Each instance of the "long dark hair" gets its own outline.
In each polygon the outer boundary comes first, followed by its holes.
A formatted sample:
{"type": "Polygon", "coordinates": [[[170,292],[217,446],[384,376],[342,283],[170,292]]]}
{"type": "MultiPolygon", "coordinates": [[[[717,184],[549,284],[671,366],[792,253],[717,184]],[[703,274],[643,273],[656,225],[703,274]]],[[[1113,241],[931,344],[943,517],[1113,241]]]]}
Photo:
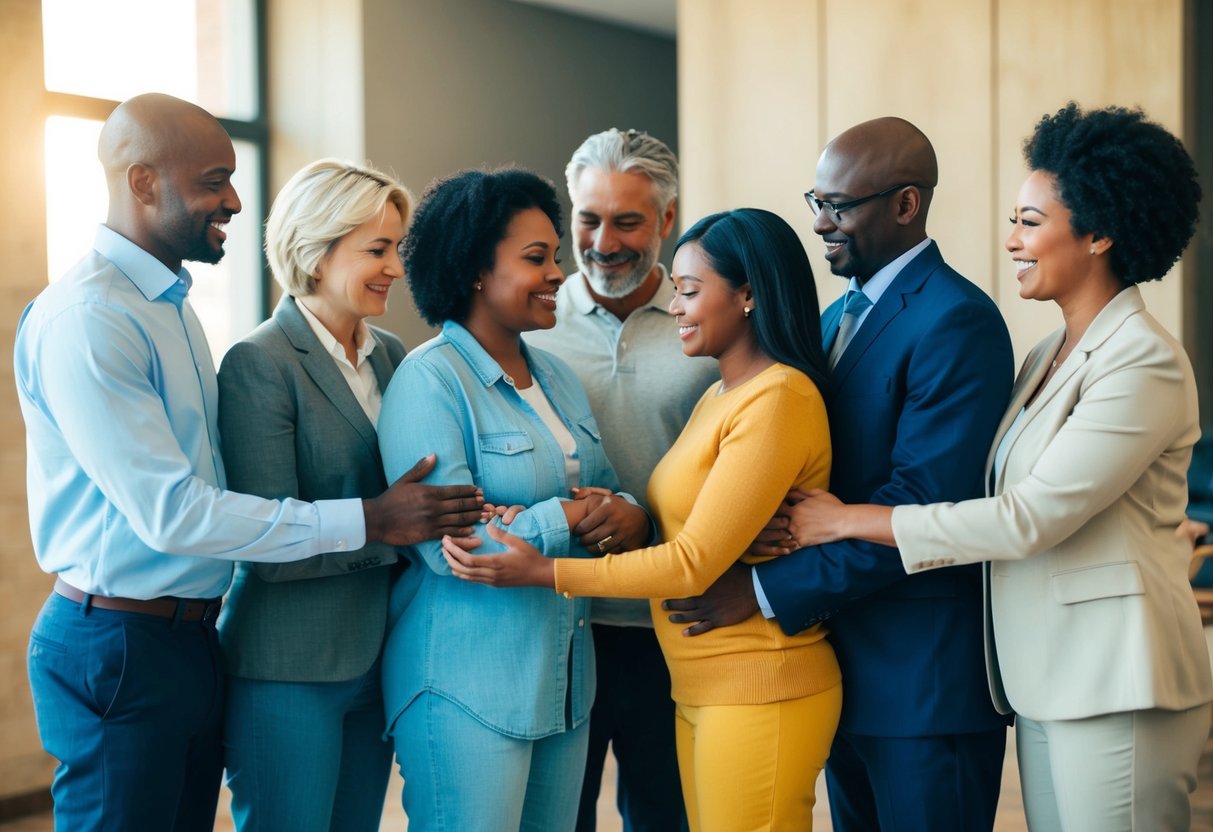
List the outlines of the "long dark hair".
{"type": "Polygon", "coordinates": [[[820,388],[824,387],[828,374],[828,366],[821,339],[820,314],[815,284],[808,257],[795,231],[778,215],[762,209],[740,208],[710,215],[699,220],[678,239],[675,250],[689,243],[698,243],[713,268],[736,289],[749,283],[755,302],[751,320],[760,349],[770,358],[801,370],[820,388]]]}

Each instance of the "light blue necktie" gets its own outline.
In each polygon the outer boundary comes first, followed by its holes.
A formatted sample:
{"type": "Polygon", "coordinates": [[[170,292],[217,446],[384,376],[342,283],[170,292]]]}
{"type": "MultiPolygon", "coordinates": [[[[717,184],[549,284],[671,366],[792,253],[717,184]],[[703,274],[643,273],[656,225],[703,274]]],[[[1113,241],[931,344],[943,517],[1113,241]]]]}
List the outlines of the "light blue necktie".
{"type": "Polygon", "coordinates": [[[850,289],[844,301],[843,313],[839,325],[838,331],[831,349],[829,357],[829,366],[834,368],[857,330],[859,318],[867,308],[872,305],[872,301],[861,291],[850,289]]]}

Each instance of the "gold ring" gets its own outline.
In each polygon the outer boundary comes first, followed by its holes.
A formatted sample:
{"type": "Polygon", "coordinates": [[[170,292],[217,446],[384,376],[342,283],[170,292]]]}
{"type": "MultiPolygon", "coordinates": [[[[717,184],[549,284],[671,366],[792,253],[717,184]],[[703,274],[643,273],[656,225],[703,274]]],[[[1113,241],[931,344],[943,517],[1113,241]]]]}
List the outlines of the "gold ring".
{"type": "Polygon", "coordinates": [[[597,548],[600,553],[605,553],[607,548],[607,544],[613,539],[612,535],[608,535],[601,540],[596,544],[597,548]]]}

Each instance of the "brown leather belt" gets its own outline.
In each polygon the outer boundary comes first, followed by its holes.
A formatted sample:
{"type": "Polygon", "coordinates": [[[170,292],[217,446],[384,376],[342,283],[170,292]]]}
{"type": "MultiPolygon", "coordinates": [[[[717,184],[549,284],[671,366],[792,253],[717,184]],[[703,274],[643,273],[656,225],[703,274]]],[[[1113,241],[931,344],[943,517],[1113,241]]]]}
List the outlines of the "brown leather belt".
{"type": "Polygon", "coordinates": [[[221,607],[222,599],[190,599],[171,597],[165,597],[143,600],[87,594],[57,577],[54,587],[56,593],[74,602],[106,610],[137,613],[189,622],[204,621],[213,621],[217,618],[221,607]]]}

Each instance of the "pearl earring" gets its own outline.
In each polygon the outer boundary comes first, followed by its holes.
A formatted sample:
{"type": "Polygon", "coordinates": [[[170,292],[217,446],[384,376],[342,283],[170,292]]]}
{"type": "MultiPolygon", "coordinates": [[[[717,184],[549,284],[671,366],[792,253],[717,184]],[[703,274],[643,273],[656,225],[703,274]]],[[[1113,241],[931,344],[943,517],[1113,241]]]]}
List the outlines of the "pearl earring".
{"type": "Polygon", "coordinates": [[[1091,255],[1095,255],[1096,253],[1096,249],[1093,245],[1090,249],[1090,253],[1091,255]]]}
{"type": "Polygon", "coordinates": [[[744,317],[748,319],[752,311],[752,307],[746,306],[743,310],[744,317]]]}
{"type": "Polygon", "coordinates": [[[476,291],[481,291],[482,289],[482,282],[478,280],[478,281],[474,282],[473,286],[476,291]]]}

